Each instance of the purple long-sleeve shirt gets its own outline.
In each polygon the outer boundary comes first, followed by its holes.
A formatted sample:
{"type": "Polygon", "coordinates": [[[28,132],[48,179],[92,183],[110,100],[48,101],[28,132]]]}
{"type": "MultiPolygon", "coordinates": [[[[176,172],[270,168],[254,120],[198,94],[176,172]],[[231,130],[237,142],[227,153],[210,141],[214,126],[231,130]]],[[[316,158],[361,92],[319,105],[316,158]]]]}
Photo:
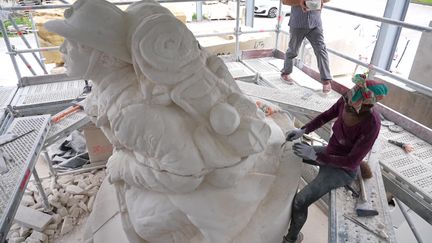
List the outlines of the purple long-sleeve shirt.
{"type": "Polygon", "coordinates": [[[356,170],[363,159],[372,148],[373,145],[379,134],[381,123],[378,113],[372,108],[372,115],[352,126],[345,125],[342,118],[345,102],[341,97],[332,107],[315,118],[304,126],[305,130],[305,133],[309,133],[319,128],[328,122],[335,118],[337,118],[332,128],[333,132],[328,144],[325,152],[316,154],[318,163],[322,163],[352,171],[356,170]]]}

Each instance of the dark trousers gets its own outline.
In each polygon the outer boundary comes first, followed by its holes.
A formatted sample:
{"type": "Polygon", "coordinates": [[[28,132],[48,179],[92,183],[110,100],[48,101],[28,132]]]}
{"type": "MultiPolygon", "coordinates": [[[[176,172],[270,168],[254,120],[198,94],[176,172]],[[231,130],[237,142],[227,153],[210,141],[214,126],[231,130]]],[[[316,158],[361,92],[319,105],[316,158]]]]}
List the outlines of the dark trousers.
{"type": "Polygon", "coordinates": [[[285,55],[284,67],[282,70],[282,74],[291,74],[293,70],[293,61],[295,57],[297,57],[299,49],[304,39],[307,38],[311,44],[317,59],[318,68],[320,73],[321,81],[333,79],[330,72],[328,55],[326,47],[324,41],[323,31],[321,27],[318,27],[311,29],[294,28],[290,27],[290,39],[289,43],[288,48],[285,55]]]}
{"type": "MultiPolygon", "coordinates": [[[[329,166],[321,166],[319,168],[319,172],[317,176],[299,192],[296,195],[293,203],[290,227],[286,238],[290,240],[295,240],[306,221],[308,213],[308,207],[327,193],[336,188],[344,186],[351,183],[356,178],[357,172],[348,171],[346,170],[329,166]]],[[[313,146],[316,152],[322,151],[325,147],[313,146]]],[[[319,165],[314,161],[303,161],[306,163],[313,165],[319,165]]]]}

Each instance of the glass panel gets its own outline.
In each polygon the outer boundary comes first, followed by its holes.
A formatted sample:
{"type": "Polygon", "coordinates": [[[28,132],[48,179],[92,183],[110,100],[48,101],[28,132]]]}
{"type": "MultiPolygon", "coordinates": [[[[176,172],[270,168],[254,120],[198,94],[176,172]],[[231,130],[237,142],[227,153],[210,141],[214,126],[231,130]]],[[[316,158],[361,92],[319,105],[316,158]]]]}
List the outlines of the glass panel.
{"type": "MultiPolygon", "coordinates": [[[[432,82],[430,78],[432,75],[432,69],[426,67],[426,63],[432,63],[431,46],[426,43],[432,43],[432,33],[426,33],[406,28],[402,28],[401,35],[397,47],[391,68],[392,71],[404,77],[423,84],[432,88],[432,82]]],[[[426,27],[427,26],[432,25],[432,5],[414,3],[410,3],[406,17],[405,22],[426,27]]]]}

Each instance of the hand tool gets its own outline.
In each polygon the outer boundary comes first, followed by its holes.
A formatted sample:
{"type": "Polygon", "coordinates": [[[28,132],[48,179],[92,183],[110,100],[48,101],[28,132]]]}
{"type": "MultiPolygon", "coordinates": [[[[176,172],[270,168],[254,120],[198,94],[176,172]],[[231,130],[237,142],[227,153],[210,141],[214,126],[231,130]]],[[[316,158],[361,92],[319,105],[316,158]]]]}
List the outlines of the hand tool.
{"type": "Polygon", "coordinates": [[[344,188],[352,192],[353,197],[358,198],[360,197],[360,195],[354,188],[349,185],[345,185],[344,187],[346,187],[344,188]]]}
{"type": "Polygon", "coordinates": [[[381,238],[382,239],[386,240],[388,239],[388,235],[383,231],[382,230],[378,231],[376,231],[372,229],[358,220],[352,216],[346,214],[342,215],[347,219],[351,221],[357,225],[372,233],[377,236],[381,238]]]}
{"type": "Polygon", "coordinates": [[[83,107],[81,105],[77,104],[74,105],[57,114],[52,117],[51,120],[52,123],[56,123],[58,122],[67,116],[80,110],[82,110],[83,107]]]}
{"type": "Polygon", "coordinates": [[[322,139],[316,138],[307,134],[303,134],[303,136],[305,139],[315,141],[320,143],[324,145],[327,145],[328,144],[327,141],[326,141],[322,139]]]}
{"type": "Polygon", "coordinates": [[[362,176],[361,170],[359,170],[358,177],[359,183],[360,185],[361,197],[357,200],[356,209],[357,216],[362,217],[373,216],[378,215],[378,211],[374,209],[371,203],[368,199],[367,193],[366,190],[362,176]]]}
{"type": "Polygon", "coordinates": [[[414,149],[414,147],[410,144],[405,143],[389,139],[388,142],[397,146],[403,149],[404,149],[405,152],[408,153],[412,152],[414,149]]]}
{"type": "MultiPolygon", "coordinates": [[[[15,136],[11,136],[11,137],[4,140],[2,140],[0,139],[1,140],[0,145],[1,146],[5,145],[6,144],[10,143],[18,139],[35,131],[36,130],[32,129],[22,134],[15,136]]],[[[6,136],[6,135],[9,136],[9,134],[5,134],[0,136],[1,137],[6,136]]]]}

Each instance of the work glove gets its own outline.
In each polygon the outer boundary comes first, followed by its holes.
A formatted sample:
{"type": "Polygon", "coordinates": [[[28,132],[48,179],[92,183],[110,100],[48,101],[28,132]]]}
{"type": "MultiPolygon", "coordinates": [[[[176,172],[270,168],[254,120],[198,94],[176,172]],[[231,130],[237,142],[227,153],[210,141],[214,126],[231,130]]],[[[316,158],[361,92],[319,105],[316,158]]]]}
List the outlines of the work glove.
{"type": "Polygon", "coordinates": [[[305,129],[293,129],[295,130],[288,131],[286,134],[286,141],[292,141],[297,139],[301,137],[302,137],[305,132],[305,129]]]}
{"type": "Polygon", "coordinates": [[[306,160],[311,160],[316,161],[317,157],[316,152],[313,148],[313,147],[307,144],[301,143],[295,143],[293,146],[293,150],[296,155],[306,160]]]}

